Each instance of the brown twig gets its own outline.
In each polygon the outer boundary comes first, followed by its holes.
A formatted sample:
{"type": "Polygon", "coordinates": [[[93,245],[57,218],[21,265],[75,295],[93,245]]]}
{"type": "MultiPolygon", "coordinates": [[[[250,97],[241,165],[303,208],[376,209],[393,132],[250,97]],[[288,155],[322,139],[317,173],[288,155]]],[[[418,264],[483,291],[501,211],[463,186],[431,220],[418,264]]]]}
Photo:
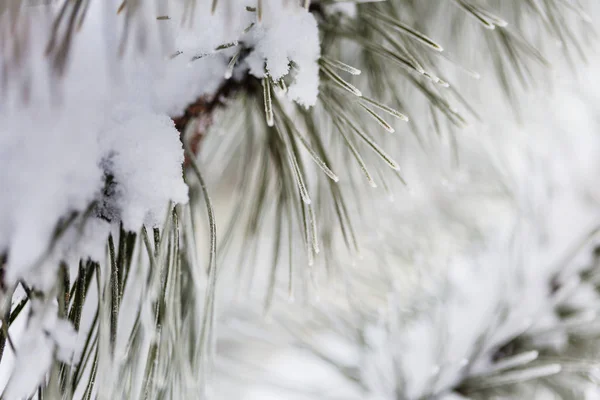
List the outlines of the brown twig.
{"type": "MultiPolygon", "coordinates": [[[[196,101],[189,105],[181,116],[172,118],[176,128],[182,137],[187,128],[190,123],[194,123],[194,129],[188,139],[189,147],[193,154],[197,155],[200,149],[200,144],[208,129],[213,124],[214,112],[221,107],[226,106],[227,102],[232,99],[239,93],[243,91],[250,93],[256,90],[259,84],[257,79],[248,75],[241,80],[228,79],[221,85],[214,95],[210,96],[201,96],[196,101]]],[[[189,161],[186,155],[184,166],[189,166],[189,161]]]]}

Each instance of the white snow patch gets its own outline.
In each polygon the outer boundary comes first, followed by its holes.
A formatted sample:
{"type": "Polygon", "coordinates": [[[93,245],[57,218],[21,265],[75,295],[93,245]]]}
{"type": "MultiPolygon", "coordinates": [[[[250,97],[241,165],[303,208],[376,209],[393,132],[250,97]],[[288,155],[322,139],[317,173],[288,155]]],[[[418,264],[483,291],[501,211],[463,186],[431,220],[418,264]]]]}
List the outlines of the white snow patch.
{"type": "Polygon", "coordinates": [[[43,303],[38,300],[33,299],[30,311],[32,313],[24,330],[19,336],[16,346],[16,354],[11,376],[3,393],[3,397],[9,399],[17,399],[26,398],[32,394],[37,387],[45,378],[55,356],[60,360],[69,364],[77,357],[75,346],[77,335],[70,322],[58,319],[56,304],[43,303]]]}

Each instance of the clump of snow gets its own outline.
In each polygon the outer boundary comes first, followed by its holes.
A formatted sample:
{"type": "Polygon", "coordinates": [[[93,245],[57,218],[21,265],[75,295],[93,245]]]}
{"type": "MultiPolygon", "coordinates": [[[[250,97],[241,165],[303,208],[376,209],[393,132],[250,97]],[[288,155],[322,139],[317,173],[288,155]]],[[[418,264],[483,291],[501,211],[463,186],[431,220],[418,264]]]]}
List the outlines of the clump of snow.
{"type": "Polygon", "coordinates": [[[28,310],[31,313],[27,324],[15,343],[16,351],[13,369],[7,385],[2,394],[4,398],[11,399],[27,398],[32,395],[38,386],[45,379],[47,371],[55,358],[70,365],[77,357],[75,346],[77,335],[69,321],[59,319],[57,315],[57,305],[33,299],[28,310]]]}
{"type": "Polygon", "coordinates": [[[247,40],[253,48],[246,61],[250,68],[250,73],[259,78],[268,75],[272,80],[277,81],[290,74],[290,64],[293,64],[293,82],[289,87],[288,96],[293,100],[306,107],[313,106],[317,100],[319,81],[319,73],[318,60],[320,56],[320,48],[318,28],[314,16],[296,2],[290,2],[271,0],[264,7],[263,19],[253,28],[243,40],[247,40]]]}
{"type": "Polygon", "coordinates": [[[181,166],[183,162],[182,145],[172,120],[166,116],[145,112],[136,113],[124,112],[112,122],[111,126],[101,134],[99,140],[106,150],[107,158],[104,162],[107,172],[114,180],[114,187],[110,197],[113,204],[108,205],[109,210],[113,210],[120,215],[113,215],[123,223],[124,230],[136,231],[143,224],[158,226],[163,221],[167,204],[170,200],[176,203],[187,203],[187,188],[182,179],[181,166]]]}

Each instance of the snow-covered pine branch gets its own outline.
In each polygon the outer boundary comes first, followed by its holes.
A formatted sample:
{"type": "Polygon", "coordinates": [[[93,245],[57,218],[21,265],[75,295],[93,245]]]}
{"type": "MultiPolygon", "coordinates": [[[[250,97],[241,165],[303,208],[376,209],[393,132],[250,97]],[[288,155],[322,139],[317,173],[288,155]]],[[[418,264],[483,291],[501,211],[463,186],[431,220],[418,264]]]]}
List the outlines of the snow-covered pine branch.
{"type": "MultiPolygon", "coordinates": [[[[595,196],[584,176],[595,168],[595,152],[576,153],[595,141],[584,133],[572,144],[574,153],[557,156],[563,141],[545,138],[533,129],[508,133],[479,128],[488,121],[498,125],[520,113],[523,120],[543,121],[544,108],[535,116],[518,106],[524,88],[559,79],[549,69],[564,57],[574,63],[590,55],[590,22],[597,13],[593,2],[555,0],[523,2],[454,0],[327,1],[263,0],[113,0],[1,1],[0,6],[0,188],[0,259],[2,295],[1,369],[6,398],[106,397],[189,398],[206,396],[207,382],[217,381],[210,366],[217,350],[218,282],[230,291],[244,279],[265,289],[259,306],[269,312],[283,285],[288,298],[319,280],[322,271],[344,277],[343,259],[360,260],[378,199],[391,196],[427,210],[423,217],[448,222],[448,204],[437,203],[433,188],[441,182],[450,191],[458,182],[475,191],[490,189],[511,199],[519,212],[528,212],[540,194],[522,180],[521,171],[534,171],[528,161],[562,161],[547,171],[551,179],[533,183],[595,196]],[[267,249],[274,252],[264,281],[254,282],[254,267],[267,249]],[[21,373],[33,357],[27,349],[34,349],[40,360],[27,378],[21,373]],[[235,272],[223,268],[231,258],[240,266],[235,272]],[[229,219],[219,223],[219,208],[226,208],[229,219]],[[566,183],[571,175],[581,178],[572,187],[566,183]],[[284,249],[293,249],[296,256],[284,257],[284,249]]],[[[455,223],[470,226],[476,218],[465,211],[455,223]]],[[[378,298],[396,289],[382,286],[378,298]]]]}

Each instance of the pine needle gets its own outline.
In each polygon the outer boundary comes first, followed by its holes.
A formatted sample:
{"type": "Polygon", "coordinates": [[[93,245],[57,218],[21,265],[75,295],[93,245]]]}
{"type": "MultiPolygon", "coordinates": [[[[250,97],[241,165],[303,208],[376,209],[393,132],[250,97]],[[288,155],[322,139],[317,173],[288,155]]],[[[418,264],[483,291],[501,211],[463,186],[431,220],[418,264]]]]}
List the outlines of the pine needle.
{"type": "Polygon", "coordinates": [[[475,18],[481,25],[487,29],[494,30],[496,26],[505,27],[509,24],[506,21],[479,6],[474,4],[469,1],[465,0],[453,0],[455,4],[456,4],[467,12],[471,16],[475,18]]]}
{"type": "Polygon", "coordinates": [[[337,107],[337,112],[341,119],[348,126],[365,142],[369,145],[369,147],[385,161],[391,168],[395,170],[399,170],[399,165],[376,143],[355,124],[341,108],[340,106],[337,107]]]}
{"type": "Polygon", "coordinates": [[[237,61],[238,60],[242,50],[240,47],[232,57],[228,64],[226,71],[224,75],[225,79],[229,79],[232,77],[234,68],[237,61]]]}
{"type": "Polygon", "coordinates": [[[432,49],[439,52],[443,51],[442,46],[438,44],[427,36],[411,27],[397,20],[379,12],[369,9],[368,13],[372,16],[386,23],[400,32],[404,33],[423,44],[432,49]]]}
{"type": "Polygon", "coordinates": [[[298,165],[296,158],[292,152],[283,133],[279,124],[275,124],[276,131],[278,132],[281,140],[283,141],[291,168],[296,182],[298,187],[299,192],[302,199],[305,204],[311,204],[311,200],[307,190],[304,178],[302,173],[298,165]]]}
{"type": "Polygon", "coordinates": [[[381,117],[372,110],[363,104],[360,104],[361,107],[368,112],[371,117],[381,126],[387,131],[390,133],[394,133],[395,131],[393,127],[381,117]]]}
{"type": "Polygon", "coordinates": [[[326,57],[321,57],[322,60],[327,64],[332,67],[349,73],[352,75],[359,75],[361,74],[361,70],[337,60],[332,60],[326,57]]]}
{"type": "Polygon", "coordinates": [[[400,120],[407,122],[409,121],[409,118],[405,115],[392,108],[365,96],[362,96],[360,100],[364,102],[374,106],[400,120]]]}
{"type": "Polygon", "coordinates": [[[319,63],[321,69],[331,80],[342,88],[346,90],[354,95],[359,97],[362,96],[362,92],[339,76],[336,72],[332,70],[326,62],[320,60],[319,63]]]}
{"type": "Polygon", "coordinates": [[[273,116],[272,102],[271,95],[271,86],[269,76],[262,79],[264,106],[267,126],[272,127],[274,123],[273,116]]]}
{"type": "Polygon", "coordinates": [[[300,142],[303,146],[308,152],[311,158],[315,163],[329,178],[335,182],[339,182],[339,177],[334,173],[320,157],[298,130],[294,123],[287,115],[283,110],[279,102],[276,102],[279,111],[278,115],[282,116],[284,120],[283,122],[295,136],[300,142]]]}
{"type": "Polygon", "coordinates": [[[217,238],[216,225],[213,207],[203,176],[195,160],[195,154],[191,151],[186,143],[184,143],[184,150],[186,154],[190,159],[192,168],[199,182],[206,205],[206,211],[208,216],[210,236],[210,244],[208,276],[208,286],[205,297],[203,318],[201,331],[199,341],[199,346],[205,359],[210,351],[209,347],[214,321],[214,306],[216,285],[217,273],[217,267],[216,262],[217,258],[217,238]]]}
{"type": "Polygon", "coordinates": [[[333,121],[338,131],[342,136],[344,140],[361,169],[370,185],[374,188],[378,187],[377,186],[370,173],[363,159],[359,152],[346,134],[344,129],[338,119],[334,117],[333,121]]]}

